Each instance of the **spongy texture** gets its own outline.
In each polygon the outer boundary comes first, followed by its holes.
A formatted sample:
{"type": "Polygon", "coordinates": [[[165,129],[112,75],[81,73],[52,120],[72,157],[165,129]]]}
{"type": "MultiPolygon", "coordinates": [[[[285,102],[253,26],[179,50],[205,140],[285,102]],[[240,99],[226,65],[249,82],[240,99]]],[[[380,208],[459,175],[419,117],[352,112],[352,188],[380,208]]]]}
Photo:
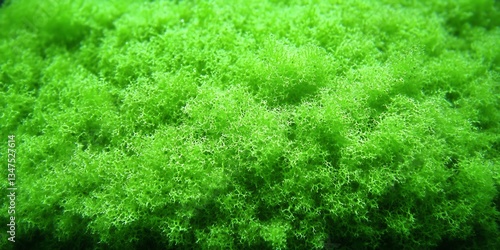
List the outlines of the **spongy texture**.
{"type": "MultiPolygon", "coordinates": [[[[94,0],[10,0],[0,8],[0,149],[2,166],[7,164],[8,135],[16,137],[16,174],[17,178],[16,243],[12,244],[3,233],[0,239],[0,249],[436,249],[500,249],[500,185],[500,2],[491,0],[389,0],[377,1],[296,0],[170,1],[94,0]]],[[[0,223],[9,223],[8,196],[0,196],[0,223]]],[[[0,181],[0,189],[6,190],[8,182],[0,181]]]]}

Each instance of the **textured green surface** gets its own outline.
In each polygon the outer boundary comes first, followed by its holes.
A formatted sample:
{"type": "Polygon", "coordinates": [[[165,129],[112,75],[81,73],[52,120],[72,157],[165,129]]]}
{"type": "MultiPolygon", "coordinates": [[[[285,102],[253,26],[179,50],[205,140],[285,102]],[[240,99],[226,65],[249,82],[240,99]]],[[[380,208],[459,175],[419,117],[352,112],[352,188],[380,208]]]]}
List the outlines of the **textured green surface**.
{"type": "MultiPolygon", "coordinates": [[[[500,7],[498,1],[475,0],[445,1],[312,1],[110,1],[96,0],[58,1],[12,0],[0,9],[0,47],[1,163],[6,166],[7,135],[16,135],[18,188],[16,217],[18,242],[11,244],[3,232],[0,239],[0,249],[139,249],[412,249],[447,248],[500,249],[500,159],[499,155],[500,109],[500,7]]],[[[8,224],[7,195],[0,196],[0,223],[8,224]]],[[[7,187],[5,170],[0,185],[4,191],[7,187]]]]}

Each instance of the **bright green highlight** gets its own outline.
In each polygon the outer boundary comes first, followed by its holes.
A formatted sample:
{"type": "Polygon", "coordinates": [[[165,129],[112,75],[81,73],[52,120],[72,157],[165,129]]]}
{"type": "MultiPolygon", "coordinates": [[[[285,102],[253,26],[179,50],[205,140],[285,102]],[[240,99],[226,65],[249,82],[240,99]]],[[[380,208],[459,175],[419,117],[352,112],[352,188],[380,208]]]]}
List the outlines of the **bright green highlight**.
{"type": "MultiPolygon", "coordinates": [[[[432,249],[438,247],[453,249],[500,249],[500,101],[500,2],[491,0],[429,1],[395,0],[373,1],[262,1],[195,1],[11,0],[0,9],[0,47],[1,163],[7,163],[7,136],[16,134],[18,186],[16,216],[18,246],[46,249],[337,249],[432,249]]],[[[0,196],[2,225],[9,223],[7,195],[0,196]]],[[[12,249],[12,245],[2,233],[0,249],[12,249]]],[[[7,189],[7,171],[3,171],[0,189],[7,189]]]]}

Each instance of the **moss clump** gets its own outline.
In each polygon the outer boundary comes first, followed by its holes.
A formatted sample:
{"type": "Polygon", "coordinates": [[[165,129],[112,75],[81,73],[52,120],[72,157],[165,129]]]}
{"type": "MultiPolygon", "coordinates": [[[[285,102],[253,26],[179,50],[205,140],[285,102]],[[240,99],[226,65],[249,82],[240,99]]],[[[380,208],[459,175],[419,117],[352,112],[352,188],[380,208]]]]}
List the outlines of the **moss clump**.
{"type": "MultiPolygon", "coordinates": [[[[395,1],[218,1],[54,1],[10,0],[0,8],[0,96],[2,122],[0,151],[7,152],[7,135],[17,135],[17,245],[0,238],[1,249],[162,249],[427,249],[432,248],[495,249],[500,247],[499,151],[500,113],[499,91],[500,73],[500,14],[498,1],[395,1]]],[[[7,211],[7,196],[1,196],[2,211],[7,211]]],[[[0,219],[6,225],[10,215],[2,212],[0,219]]],[[[7,154],[1,153],[2,162],[7,162],[7,154]]]]}

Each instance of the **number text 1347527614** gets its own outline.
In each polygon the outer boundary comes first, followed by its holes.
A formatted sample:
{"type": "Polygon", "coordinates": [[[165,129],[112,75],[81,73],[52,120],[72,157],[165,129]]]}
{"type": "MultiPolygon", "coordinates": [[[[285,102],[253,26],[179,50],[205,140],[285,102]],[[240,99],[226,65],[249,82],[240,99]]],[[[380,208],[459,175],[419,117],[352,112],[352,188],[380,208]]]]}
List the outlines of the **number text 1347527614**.
{"type": "Polygon", "coordinates": [[[7,232],[9,235],[8,240],[15,243],[16,225],[15,221],[16,203],[16,177],[15,173],[16,169],[16,141],[14,135],[9,135],[8,138],[8,180],[8,188],[9,194],[7,195],[9,203],[8,212],[10,216],[10,220],[7,225],[9,230],[7,232]]]}

